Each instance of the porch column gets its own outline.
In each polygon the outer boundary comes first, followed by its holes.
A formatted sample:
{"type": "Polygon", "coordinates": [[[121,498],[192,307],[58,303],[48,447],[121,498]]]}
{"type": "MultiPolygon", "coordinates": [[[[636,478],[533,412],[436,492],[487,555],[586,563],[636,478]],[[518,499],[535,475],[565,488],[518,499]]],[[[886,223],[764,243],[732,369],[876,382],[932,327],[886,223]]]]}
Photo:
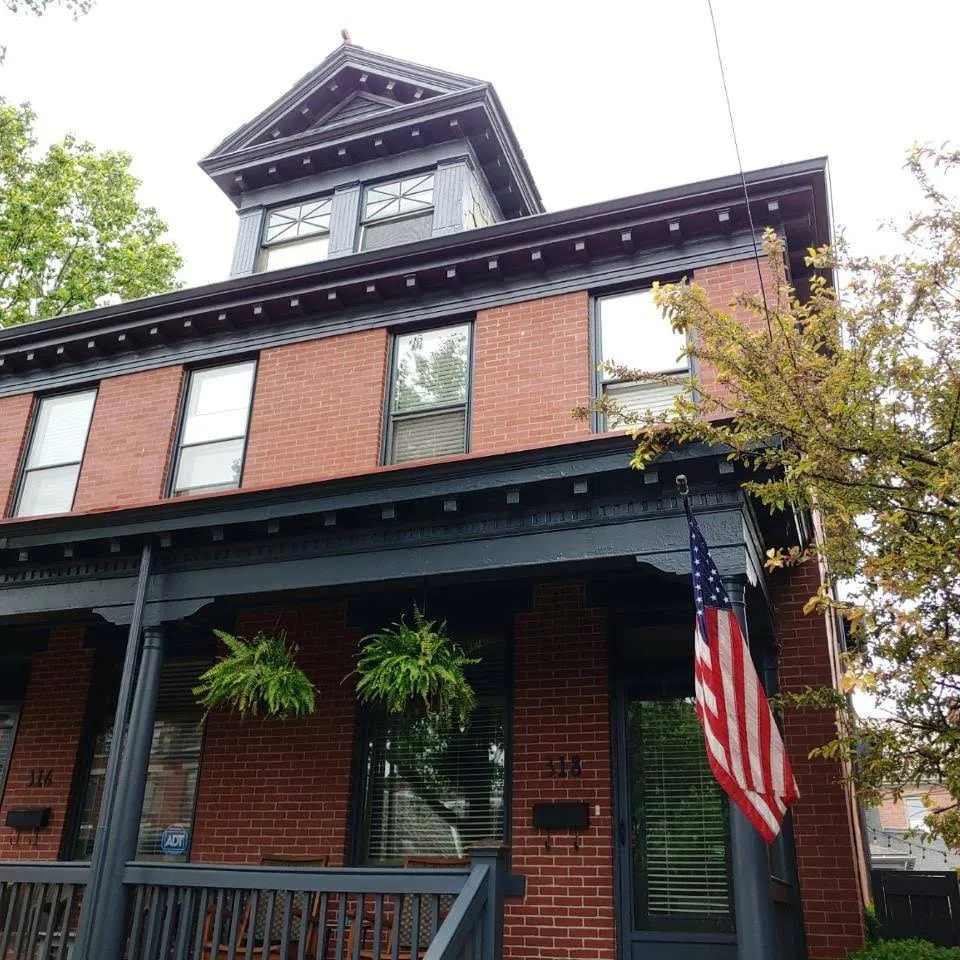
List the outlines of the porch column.
{"type": "MultiPolygon", "coordinates": [[[[738,807],[730,803],[731,852],[736,928],[739,960],[777,960],[776,941],[769,859],[766,842],[738,807]]],[[[744,635],[749,644],[745,608],[745,577],[723,578],[723,583],[744,635]]]]}
{"type": "Polygon", "coordinates": [[[87,960],[119,960],[123,942],[126,900],[124,895],[123,878],[126,863],[135,857],[139,826],[151,750],[160,674],[164,658],[164,632],[162,626],[146,626],[143,631],[143,649],[135,694],[121,763],[120,786],[112,822],[100,895],[93,921],[93,935],[87,960]]]}

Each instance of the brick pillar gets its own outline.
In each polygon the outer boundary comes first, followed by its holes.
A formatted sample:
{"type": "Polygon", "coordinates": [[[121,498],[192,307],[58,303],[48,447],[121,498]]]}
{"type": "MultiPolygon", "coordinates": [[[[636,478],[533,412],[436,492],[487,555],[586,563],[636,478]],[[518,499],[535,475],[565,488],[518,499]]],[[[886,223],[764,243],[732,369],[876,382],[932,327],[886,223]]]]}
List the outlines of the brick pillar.
{"type": "Polygon", "coordinates": [[[615,955],[611,744],[606,611],[586,608],[583,584],[542,585],[537,588],[535,612],[517,615],[515,628],[511,838],[513,871],[527,876],[526,898],[506,902],[504,952],[505,958],[548,957],[552,960],[611,960],[615,955]],[[586,800],[590,805],[591,825],[576,849],[570,832],[555,832],[550,850],[545,849],[545,835],[531,827],[532,804],[539,801],[586,800]],[[548,778],[547,756],[559,754],[580,755],[583,765],[582,777],[548,778]]]}
{"type": "Polygon", "coordinates": [[[33,655],[28,686],[0,812],[0,825],[4,822],[7,809],[29,807],[52,807],[50,824],[39,836],[37,846],[33,845],[34,836],[23,833],[18,845],[10,842],[15,836],[14,830],[0,826],[0,859],[57,860],[71,784],[75,768],[93,662],[94,651],[83,647],[84,626],[56,626],[52,631],[47,649],[33,655]],[[47,787],[29,787],[30,770],[51,771],[51,784],[47,787]]]}
{"type": "Polygon", "coordinates": [[[261,856],[329,856],[331,867],[343,864],[347,847],[351,771],[357,698],[352,684],[342,682],[354,667],[360,636],[346,631],[343,604],[320,603],[257,609],[243,612],[237,624],[237,632],[251,638],[260,628],[268,633],[280,625],[299,646],[298,662],[317,687],[316,712],[308,717],[283,721],[258,718],[243,719],[222,709],[208,717],[200,774],[191,853],[192,862],[259,862],[261,856]]]}
{"type": "MultiPolygon", "coordinates": [[[[799,878],[809,960],[833,960],[855,950],[864,942],[862,877],[864,857],[854,798],[849,788],[838,782],[843,772],[835,761],[808,758],[810,750],[833,739],[836,733],[835,716],[829,711],[787,711],[784,720],[784,737],[802,796],[793,808],[793,817],[799,878]]],[[[775,609],[781,648],[780,665],[780,687],[783,692],[800,691],[806,687],[831,685],[836,682],[837,649],[823,616],[803,613],[803,605],[815,592],[820,580],[817,565],[808,564],[777,575],[775,609]]]]}

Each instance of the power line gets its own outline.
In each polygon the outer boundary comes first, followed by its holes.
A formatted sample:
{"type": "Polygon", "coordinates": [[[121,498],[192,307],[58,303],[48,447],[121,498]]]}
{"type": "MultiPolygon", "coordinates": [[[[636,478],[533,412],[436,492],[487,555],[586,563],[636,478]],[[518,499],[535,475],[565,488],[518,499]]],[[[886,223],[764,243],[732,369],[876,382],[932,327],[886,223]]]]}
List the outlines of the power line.
{"type": "Polygon", "coordinates": [[[762,269],[761,256],[756,230],[750,205],[750,200],[742,162],[730,96],[727,83],[715,16],[711,0],[706,0],[711,21],[717,56],[736,157],[754,249],[755,259],[767,326],[770,327],[769,311],[762,269]]]}

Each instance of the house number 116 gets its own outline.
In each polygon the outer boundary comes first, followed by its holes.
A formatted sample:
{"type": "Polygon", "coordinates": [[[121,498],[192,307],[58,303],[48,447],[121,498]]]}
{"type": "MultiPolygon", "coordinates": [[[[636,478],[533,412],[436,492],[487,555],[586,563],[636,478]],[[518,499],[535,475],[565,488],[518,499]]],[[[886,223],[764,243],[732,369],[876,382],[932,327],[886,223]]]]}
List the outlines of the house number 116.
{"type": "Polygon", "coordinates": [[[547,762],[548,768],[547,777],[567,777],[568,775],[578,777],[582,775],[582,763],[580,755],[575,755],[569,757],[565,754],[547,756],[547,762]],[[568,768],[568,759],[569,761],[569,771],[568,768]]]}

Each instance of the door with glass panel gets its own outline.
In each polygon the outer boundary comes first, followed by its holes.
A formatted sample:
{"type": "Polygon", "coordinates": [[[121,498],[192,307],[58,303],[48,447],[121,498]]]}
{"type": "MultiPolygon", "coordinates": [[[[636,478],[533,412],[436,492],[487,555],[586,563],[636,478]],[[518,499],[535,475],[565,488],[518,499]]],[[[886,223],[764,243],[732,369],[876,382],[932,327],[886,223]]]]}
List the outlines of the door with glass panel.
{"type": "Polygon", "coordinates": [[[736,956],[730,864],[727,801],[710,773],[692,697],[684,689],[626,684],[618,692],[618,788],[617,793],[619,924],[624,958],[643,960],[672,960],[677,957],[731,960],[736,956]]]}

